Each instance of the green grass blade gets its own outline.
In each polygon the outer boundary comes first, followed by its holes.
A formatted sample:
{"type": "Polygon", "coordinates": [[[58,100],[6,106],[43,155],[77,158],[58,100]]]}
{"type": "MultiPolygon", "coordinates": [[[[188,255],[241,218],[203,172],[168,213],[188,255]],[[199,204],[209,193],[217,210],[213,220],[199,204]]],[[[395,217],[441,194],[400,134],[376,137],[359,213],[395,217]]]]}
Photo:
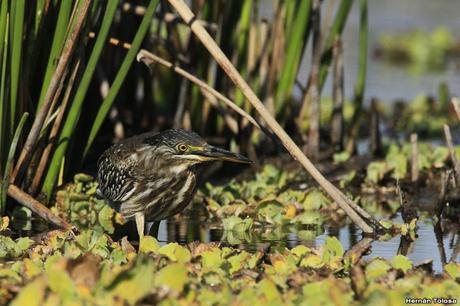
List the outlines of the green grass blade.
{"type": "Polygon", "coordinates": [[[283,2],[281,2],[277,5],[284,5],[285,9],[284,25],[285,33],[292,33],[292,27],[294,23],[295,18],[297,9],[299,4],[299,0],[287,0],[283,2]]]}
{"type": "Polygon", "coordinates": [[[68,26],[73,5],[73,1],[61,1],[59,11],[57,22],[55,27],[55,31],[52,43],[51,49],[43,82],[38,105],[37,110],[41,107],[44,97],[46,94],[50,82],[57,65],[59,56],[65,40],[68,26]]]}
{"type": "Polygon", "coordinates": [[[8,32],[6,32],[8,19],[7,12],[8,14],[8,1],[3,1],[1,2],[0,15],[0,58],[2,58],[3,54],[3,46],[5,42],[5,36],[6,36],[8,32]]]}
{"type": "Polygon", "coordinates": [[[331,65],[333,56],[333,47],[337,37],[342,33],[345,24],[353,3],[353,0],[342,0],[339,7],[329,34],[326,39],[324,46],[324,51],[321,57],[320,74],[320,82],[319,84],[320,92],[323,87],[327,77],[330,65],[331,65]]]}
{"type": "Polygon", "coordinates": [[[36,10],[34,26],[33,31],[34,29],[34,40],[37,35],[38,35],[38,31],[40,28],[40,27],[44,13],[45,8],[46,0],[37,0],[36,6],[36,10]]]}
{"type": "Polygon", "coordinates": [[[0,216],[4,216],[6,204],[8,185],[9,187],[9,179],[13,164],[13,161],[18,141],[25,123],[29,115],[28,113],[24,113],[17,127],[10,146],[9,151],[8,157],[4,173],[3,174],[3,178],[1,186],[0,195],[0,216]]]}
{"type": "Polygon", "coordinates": [[[50,195],[54,187],[57,176],[59,173],[61,162],[67,150],[69,140],[73,133],[82,109],[82,105],[95,70],[103,48],[105,44],[117,7],[118,1],[116,0],[110,0],[107,6],[100,30],[86,68],[70,108],[69,113],[62,129],[60,136],[59,146],[56,148],[47,173],[46,176],[43,188],[45,194],[50,195]]]}
{"type": "Polygon", "coordinates": [[[8,104],[5,98],[6,73],[8,46],[9,17],[8,19],[7,10],[8,10],[7,1],[3,1],[2,4],[0,14],[0,33],[1,37],[0,46],[1,69],[0,90],[0,174],[2,170],[5,161],[7,160],[3,158],[6,154],[6,150],[5,139],[6,133],[5,131],[9,128],[9,124],[6,120],[6,107],[8,104]]]}
{"type": "Polygon", "coordinates": [[[138,52],[143,39],[147,32],[152,18],[159,1],[157,0],[152,0],[148,7],[130,48],[118,72],[106,98],[103,102],[99,110],[91,130],[84,152],[84,156],[86,156],[109,110],[113,103],[124,80],[138,52]]]}
{"type": "Polygon", "coordinates": [[[357,80],[355,86],[355,97],[359,97],[362,104],[362,100],[364,93],[366,77],[367,65],[368,39],[368,25],[367,0],[359,0],[360,8],[360,20],[359,43],[359,64],[358,75],[357,80]]]}
{"type": "Polygon", "coordinates": [[[311,8],[311,0],[304,0],[300,2],[300,6],[297,11],[291,32],[288,37],[287,48],[284,65],[283,65],[276,92],[275,107],[276,112],[278,115],[284,105],[285,100],[291,92],[296,80],[297,72],[299,66],[305,40],[311,8]]]}
{"type": "Polygon", "coordinates": [[[11,57],[10,80],[11,84],[10,99],[10,128],[11,134],[15,128],[18,97],[18,87],[19,89],[22,48],[23,34],[24,22],[25,0],[16,0],[13,6],[12,17],[12,30],[11,57]]]}
{"type": "Polygon", "coordinates": [[[239,61],[241,61],[246,53],[247,45],[248,41],[249,29],[251,18],[251,12],[253,4],[253,0],[245,0],[242,7],[240,16],[238,36],[236,37],[237,45],[237,49],[239,61]]]}

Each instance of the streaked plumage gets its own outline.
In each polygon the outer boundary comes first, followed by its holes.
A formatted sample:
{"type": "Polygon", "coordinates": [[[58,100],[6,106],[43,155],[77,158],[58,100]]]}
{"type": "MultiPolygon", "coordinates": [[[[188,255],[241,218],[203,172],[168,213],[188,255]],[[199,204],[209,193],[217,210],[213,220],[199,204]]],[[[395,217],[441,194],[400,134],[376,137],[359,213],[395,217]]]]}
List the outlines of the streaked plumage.
{"type": "Polygon", "coordinates": [[[111,147],[102,154],[98,162],[98,173],[99,191],[127,220],[136,219],[139,232],[145,220],[149,222],[165,219],[181,211],[191,200],[196,190],[196,164],[210,160],[220,159],[246,163],[250,161],[241,155],[227,151],[208,145],[200,136],[193,132],[177,129],[173,129],[158,133],[147,133],[133,137],[111,147]]]}

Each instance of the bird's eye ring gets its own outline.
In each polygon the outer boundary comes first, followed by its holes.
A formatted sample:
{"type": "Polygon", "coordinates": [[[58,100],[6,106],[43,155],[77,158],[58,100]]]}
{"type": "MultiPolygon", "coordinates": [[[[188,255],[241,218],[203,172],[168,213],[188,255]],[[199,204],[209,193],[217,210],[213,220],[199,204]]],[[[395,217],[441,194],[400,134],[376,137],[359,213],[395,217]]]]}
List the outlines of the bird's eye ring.
{"type": "Polygon", "coordinates": [[[179,152],[183,152],[187,151],[188,148],[186,144],[179,144],[177,147],[177,148],[179,152]]]}

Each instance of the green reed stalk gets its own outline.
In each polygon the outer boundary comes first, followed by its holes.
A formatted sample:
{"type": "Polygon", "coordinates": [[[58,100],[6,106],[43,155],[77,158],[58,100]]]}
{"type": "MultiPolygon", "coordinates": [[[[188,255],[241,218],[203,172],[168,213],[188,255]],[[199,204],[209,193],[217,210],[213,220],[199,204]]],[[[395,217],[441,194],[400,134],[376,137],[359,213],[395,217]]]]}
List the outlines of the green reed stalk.
{"type": "Polygon", "coordinates": [[[6,206],[7,192],[9,184],[11,169],[12,171],[14,157],[19,138],[22,132],[25,123],[29,115],[28,113],[24,113],[17,127],[11,143],[5,169],[3,175],[3,179],[1,183],[0,190],[0,216],[4,216],[6,206]]]}
{"type": "Polygon", "coordinates": [[[12,34],[10,72],[10,82],[11,86],[10,93],[10,132],[12,133],[15,129],[16,118],[16,114],[18,107],[18,87],[19,89],[22,48],[23,34],[24,22],[25,0],[17,0],[13,1],[12,10],[12,34]]]}
{"type": "Polygon", "coordinates": [[[288,0],[284,2],[282,1],[278,4],[280,5],[284,5],[285,9],[284,25],[285,33],[287,33],[287,37],[291,32],[292,34],[292,29],[294,24],[296,14],[299,3],[298,4],[299,0],[288,0]]]}
{"type": "Polygon", "coordinates": [[[319,86],[320,92],[323,87],[327,77],[330,65],[331,65],[333,57],[333,50],[334,44],[337,38],[343,31],[345,24],[353,3],[353,0],[342,0],[339,7],[332,26],[324,44],[323,53],[321,57],[320,78],[319,86]]]}
{"type": "Polygon", "coordinates": [[[34,25],[33,28],[33,32],[34,40],[35,40],[38,34],[44,16],[44,12],[46,1],[47,0],[37,0],[36,8],[37,8],[35,15],[34,25]]]}
{"type": "Polygon", "coordinates": [[[8,6],[8,1],[2,1],[0,12],[0,50],[1,66],[0,93],[0,174],[3,168],[3,162],[6,162],[6,158],[4,159],[6,152],[5,138],[8,125],[6,115],[7,109],[6,107],[8,103],[5,98],[6,72],[8,48],[8,43],[9,19],[7,14],[8,6]]]}

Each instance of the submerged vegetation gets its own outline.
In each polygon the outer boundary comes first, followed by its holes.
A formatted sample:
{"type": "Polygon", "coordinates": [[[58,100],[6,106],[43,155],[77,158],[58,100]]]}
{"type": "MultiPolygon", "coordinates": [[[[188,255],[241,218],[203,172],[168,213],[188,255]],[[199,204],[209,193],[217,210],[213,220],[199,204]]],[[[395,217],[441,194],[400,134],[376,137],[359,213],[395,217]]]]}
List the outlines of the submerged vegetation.
{"type": "MultiPolygon", "coordinates": [[[[280,305],[358,305],[365,304],[404,305],[407,297],[458,299],[460,295],[460,265],[456,262],[460,253],[459,220],[460,148],[455,146],[460,121],[460,104],[446,83],[439,84],[437,95],[420,94],[411,101],[365,101],[369,23],[367,0],[343,0],[326,4],[319,0],[253,1],[188,1],[195,17],[188,16],[180,0],[106,1],[2,0],[0,8],[0,304],[23,305],[134,305],[141,304],[184,305],[280,305]],[[192,205],[173,219],[184,239],[145,236],[139,243],[121,231],[127,221],[96,194],[98,184],[93,177],[96,161],[103,150],[124,138],[150,130],[160,131],[171,127],[195,130],[211,143],[247,154],[255,163],[246,171],[220,164],[203,168],[203,181],[192,205]],[[351,99],[344,96],[344,53],[348,48],[341,38],[354,4],[358,13],[359,44],[354,51],[359,62],[351,99]],[[410,260],[414,244],[427,223],[433,228],[441,262],[410,260]],[[397,238],[400,242],[395,253],[385,258],[372,255],[371,244],[397,238]],[[217,229],[215,236],[186,226],[190,220],[217,229]],[[332,97],[322,95],[328,77],[332,80],[332,97]],[[348,231],[350,242],[346,251],[339,229],[348,231]],[[304,58],[310,58],[305,79],[300,78],[304,58]],[[301,163],[304,169],[285,155],[282,145],[301,163]],[[449,236],[450,261],[444,249],[444,239],[449,236]],[[211,36],[203,40],[204,28],[211,36]],[[300,146],[298,152],[290,137],[300,146]],[[326,177],[317,174],[315,165],[326,177]]],[[[445,59],[457,51],[456,38],[441,27],[429,33],[420,32],[383,37],[375,54],[429,68],[442,69],[452,61],[445,59]]]]}
{"type": "Polygon", "coordinates": [[[450,31],[444,27],[439,27],[428,33],[418,30],[411,31],[406,33],[390,34],[385,34],[380,37],[379,47],[374,52],[375,56],[382,57],[391,63],[398,64],[410,64],[413,72],[422,72],[428,70],[439,70],[445,68],[450,60],[458,60],[460,56],[460,43],[450,31]]]}

